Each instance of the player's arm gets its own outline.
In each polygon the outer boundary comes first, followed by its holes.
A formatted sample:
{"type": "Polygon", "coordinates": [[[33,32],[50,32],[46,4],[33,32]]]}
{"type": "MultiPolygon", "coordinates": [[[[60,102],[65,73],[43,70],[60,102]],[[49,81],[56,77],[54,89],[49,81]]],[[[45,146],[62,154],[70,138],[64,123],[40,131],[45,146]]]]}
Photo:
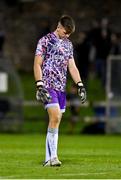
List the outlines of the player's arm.
{"type": "Polygon", "coordinates": [[[78,94],[81,98],[82,103],[84,103],[86,100],[86,91],[82,82],[79,71],[75,63],[74,58],[73,58],[69,60],[68,68],[71,76],[73,80],[77,85],[78,90],[78,94]]]}
{"type": "Polygon", "coordinates": [[[71,76],[73,80],[77,85],[78,82],[82,82],[80,75],[80,74],[77,67],[73,58],[69,60],[68,68],[71,76]]]}
{"type": "Polygon", "coordinates": [[[43,80],[42,79],[42,71],[41,67],[42,65],[42,61],[43,61],[41,56],[35,56],[34,61],[34,73],[35,81],[43,80]]]}
{"type": "Polygon", "coordinates": [[[34,61],[34,65],[33,70],[34,68],[34,73],[35,81],[43,80],[42,79],[42,67],[41,69],[42,65],[44,59],[43,58],[45,55],[46,50],[47,46],[46,48],[47,41],[46,43],[47,39],[46,40],[44,36],[43,38],[42,38],[39,40],[36,48],[34,61]]]}
{"type": "Polygon", "coordinates": [[[34,63],[34,74],[36,86],[37,87],[36,98],[37,100],[42,102],[43,103],[47,102],[51,100],[51,98],[47,90],[47,89],[44,88],[44,84],[42,80],[42,71],[41,66],[42,68],[42,62],[43,60],[41,56],[35,56],[34,63]]]}

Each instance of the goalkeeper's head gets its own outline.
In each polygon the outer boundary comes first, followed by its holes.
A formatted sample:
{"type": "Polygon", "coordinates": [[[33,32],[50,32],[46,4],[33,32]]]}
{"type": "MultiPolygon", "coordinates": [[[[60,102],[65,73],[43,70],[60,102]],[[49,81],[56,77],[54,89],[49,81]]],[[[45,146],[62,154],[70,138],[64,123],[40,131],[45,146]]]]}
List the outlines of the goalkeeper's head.
{"type": "Polygon", "coordinates": [[[75,30],[75,23],[73,19],[71,19],[73,18],[68,15],[64,15],[62,16],[61,17],[59,20],[57,28],[57,31],[60,38],[69,37],[71,33],[72,34],[75,30]]]}

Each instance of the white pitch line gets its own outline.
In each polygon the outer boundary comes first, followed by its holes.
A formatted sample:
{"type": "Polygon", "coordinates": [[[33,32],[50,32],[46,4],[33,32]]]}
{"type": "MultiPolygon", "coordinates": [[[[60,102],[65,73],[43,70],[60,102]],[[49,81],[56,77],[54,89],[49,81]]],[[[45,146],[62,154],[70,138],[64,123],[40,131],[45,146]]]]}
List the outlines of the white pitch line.
{"type": "MultiPolygon", "coordinates": [[[[106,174],[109,172],[98,172],[92,173],[94,172],[90,173],[92,172],[88,173],[68,173],[62,174],[58,174],[58,176],[82,176],[93,175],[106,174]]],[[[13,175],[9,176],[0,176],[0,179],[8,179],[12,178],[17,179],[21,176],[18,175],[13,175]]],[[[27,177],[27,175],[23,175],[23,178],[21,179],[26,179],[27,177]]],[[[54,175],[49,175],[50,177],[54,175]]],[[[37,178],[32,178],[34,179],[38,178],[36,177],[37,178]]],[[[38,177],[39,177],[39,176],[38,175],[38,177]]],[[[42,177],[42,179],[43,179],[43,178],[42,177]]],[[[30,179],[29,178],[29,180],[30,180],[30,179]]]]}
{"type": "Polygon", "coordinates": [[[71,173],[67,174],[69,173],[61,174],[57,174],[60,176],[73,176],[86,175],[96,175],[103,174],[107,174],[109,172],[98,172],[92,173],[94,172],[90,173],[71,173]]]}

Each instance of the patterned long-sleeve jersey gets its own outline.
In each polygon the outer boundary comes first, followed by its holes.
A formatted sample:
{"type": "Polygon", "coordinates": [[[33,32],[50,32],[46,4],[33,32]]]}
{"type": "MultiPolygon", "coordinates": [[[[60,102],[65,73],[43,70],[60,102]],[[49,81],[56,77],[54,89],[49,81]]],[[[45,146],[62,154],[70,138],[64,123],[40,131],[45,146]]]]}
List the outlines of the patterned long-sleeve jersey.
{"type": "Polygon", "coordinates": [[[69,59],[73,58],[73,48],[72,44],[70,40],[66,38],[64,39],[60,39],[52,32],[41,38],[38,43],[37,46],[35,54],[37,56],[41,56],[43,60],[42,65],[42,79],[46,88],[50,88],[61,91],[65,91],[66,86],[67,72],[67,68],[69,60],[69,59]]]}

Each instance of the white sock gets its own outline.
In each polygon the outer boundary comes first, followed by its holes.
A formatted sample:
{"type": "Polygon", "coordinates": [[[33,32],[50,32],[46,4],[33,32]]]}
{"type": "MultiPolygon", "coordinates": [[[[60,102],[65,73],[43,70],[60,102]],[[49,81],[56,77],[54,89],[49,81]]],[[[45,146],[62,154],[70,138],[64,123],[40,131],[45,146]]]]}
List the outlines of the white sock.
{"type": "Polygon", "coordinates": [[[46,140],[46,155],[45,160],[47,161],[54,158],[55,157],[57,157],[57,153],[58,139],[58,128],[48,128],[48,130],[46,140]]]}
{"type": "Polygon", "coordinates": [[[46,141],[46,148],[45,161],[46,162],[51,159],[50,148],[49,147],[48,138],[48,134],[47,132],[46,141]]]}

